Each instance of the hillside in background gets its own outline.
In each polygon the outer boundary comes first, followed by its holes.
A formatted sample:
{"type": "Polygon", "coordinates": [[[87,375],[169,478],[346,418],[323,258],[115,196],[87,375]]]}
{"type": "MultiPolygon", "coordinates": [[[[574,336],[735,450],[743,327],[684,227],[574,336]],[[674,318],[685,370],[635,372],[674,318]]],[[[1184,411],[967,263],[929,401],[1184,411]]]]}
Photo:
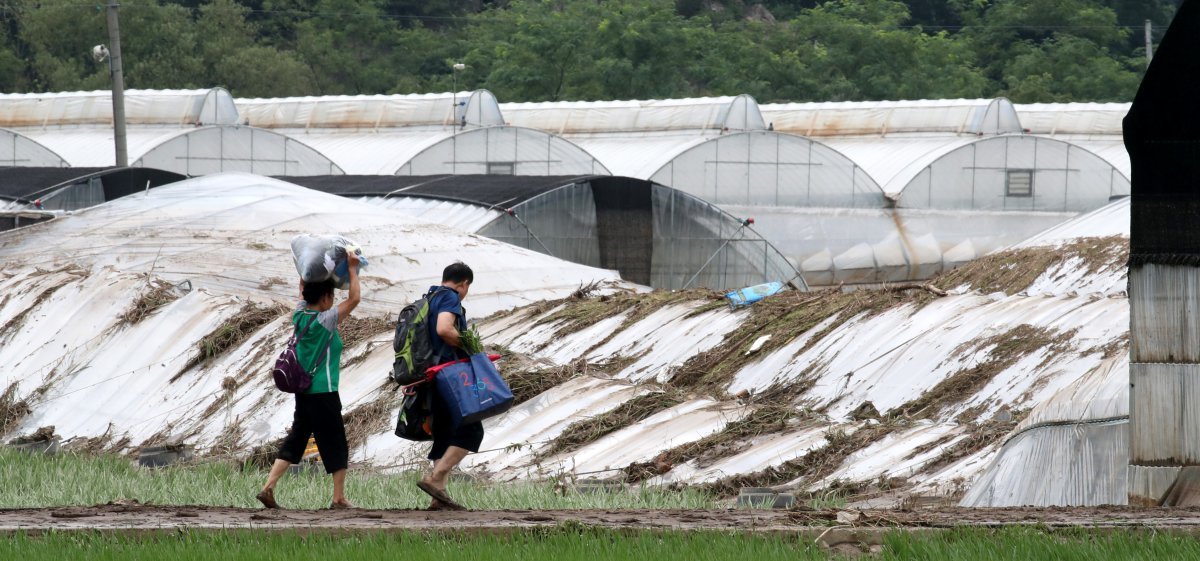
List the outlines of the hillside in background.
{"type": "MultiPolygon", "coordinates": [[[[505,101],[639,99],[748,94],[763,102],[782,101],[1008,97],[1017,102],[1130,101],[1145,67],[1143,20],[1153,21],[1155,41],[1164,31],[1179,0],[949,0],[726,1],[704,0],[503,1],[329,0],[127,0],[119,7],[127,88],[184,88],[225,86],[237,97],[409,93],[486,88],[505,101]],[[456,61],[467,65],[461,72],[451,68],[456,61]]],[[[64,1],[0,0],[0,91],[27,92],[107,89],[108,67],[91,59],[92,46],[109,42],[104,11],[95,4],[64,1]]]]}

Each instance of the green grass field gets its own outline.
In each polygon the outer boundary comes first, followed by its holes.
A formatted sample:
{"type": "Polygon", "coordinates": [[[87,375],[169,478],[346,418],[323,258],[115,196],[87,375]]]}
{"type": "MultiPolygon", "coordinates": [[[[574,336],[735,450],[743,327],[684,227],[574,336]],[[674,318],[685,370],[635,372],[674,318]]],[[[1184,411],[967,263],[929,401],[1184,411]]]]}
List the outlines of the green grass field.
{"type": "MultiPolygon", "coordinates": [[[[255,560],[400,559],[407,561],[491,561],[678,560],[695,561],[749,559],[757,561],[784,559],[795,561],[841,559],[846,552],[830,552],[797,535],[697,532],[620,531],[570,525],[553,528],[496,533],[446,532],[310,532],[306,533],[261,531],[90,532],[31,534],[18,533],[0,541],[0,558],[30,561],[69,559],[185,560],[204,561],[223,559],[255,560]]],[[[853,553],[861,559],[895,560],[1012,561],[1048,560],[1063,561],[1128,561],[1200,558],[1200,543],[1197,539],[1144,531],[1100,532],[1077,531],[1050,533],[1034,528],[1011,528],[1001,530],[979,529],[889,534],[881,551],[853,553]]]]}
{"type": "MultiPolygon", "coordinates": [[[[266,479],[265,471],[220,463],[153,469],[136,467],[130,459],[116,456],[82,456],[67,454],[52,456],[30,455],[0,447],[0,508],[10,508],[95,505],[121,499],[135,499],[144,503],[167,505],[199,505],[245,507],[260,507],[254,497],[266,479]]],[[[579,493],[558,491],[552,482],[477,483],[451,481],[450,493],[471,509],[573,509],[706,508],[716,505],[713,498],[697,490],[672,491],[655,488],[640,488],[618,493],[579,493]]],[[[379,474],[351,470],[347,484],[348,499],[365,508],[423,508],[428,505],[429,498],[414,486],[419,473],[379,474]]],[[[287,475],[278,485],[275,498],[286,508],[322,509],[330,504],[332,480],[323,473],[312,475],[287,475]]]]}

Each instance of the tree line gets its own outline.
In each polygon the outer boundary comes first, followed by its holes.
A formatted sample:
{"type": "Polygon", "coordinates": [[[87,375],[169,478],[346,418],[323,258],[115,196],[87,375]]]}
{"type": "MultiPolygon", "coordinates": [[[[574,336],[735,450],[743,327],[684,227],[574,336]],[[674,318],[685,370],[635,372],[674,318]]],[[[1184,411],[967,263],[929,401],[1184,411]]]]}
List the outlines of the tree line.
{"type": "MultiPolygon", "coordinates": [[[[126,86],[149,89],[226,87],[237,97],[413,93],[486,88],[505,101],[644,99],[750,94],[761,102],[1007,97],[1016,102],[1130,101],[1146,65],[1142,21],[1151,20],[1160,38],[1181,0],[805,0],[755,2],[741,0],[123,0],[119,11],[126,86]]],[[[0,90],[6,93],[108,89],[108,66],[91,59],[91,47],[108,41],[102,0],[0,0],[0,90]]]]}

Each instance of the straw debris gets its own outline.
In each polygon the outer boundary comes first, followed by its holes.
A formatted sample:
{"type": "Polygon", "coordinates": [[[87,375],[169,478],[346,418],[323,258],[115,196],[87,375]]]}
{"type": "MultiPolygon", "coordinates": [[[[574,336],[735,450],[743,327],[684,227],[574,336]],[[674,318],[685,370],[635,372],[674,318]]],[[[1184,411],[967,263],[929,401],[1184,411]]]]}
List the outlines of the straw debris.
{"type": "MultiPolygon", "coordinates": [[[[722,296],[714,291],[703,289],[694,289],[674,291],[655,291],[647,293],[622,293],[593,296],[591,291],[580,290],[576,292],[580,297],[573,296],[539,305],[547,311],[559,308],[555,312],[547,314],[536,321],[531,327],[549,324],[561,324],[556,332],[559,337],[578,332],[606,319],[628,313],[621,325],[606,337],[596,342],[584,354],[607,343],[617,334],[667,306],[689,302],[705,302],[701,307],[706,311],[724,306],[722,296]]],[[[703,312],[699,310],[692,310],[687,317],[692,317],[703,312]]]]}
{"type": "Polygon", "coordinates": [[[558,454],[576,450],[596,441],[607,435],[641,421],[655,414],[680,404],[686,400],[686,396],[683,392],[673,388],[663,388],[662,390],[638,396],[626,402],[609,412],[600,414],[571,424],[545,448],[535,455],[535,463],[558,454]]]}
{"type": "Polygon", "coordinates": [[[846,292],[830,289],[813,292],[784,292],[758,302],[750,310],[750,317],[725,337],[722,343],[689,359],[671,381],[677,386],[708,393],[721,397],[732,378],[747,362],[747,355],[765,356],[785,346],[830,318],[836,318],[808,340],[794,355],[799,356],[819,343],[825,337],[852,319],[865,315],[872,316],[906,304],[921,305],[935,298],[932,293],[914,286],[910,289],[898,290],[865,290],[846,292]],[[765,335],[772,336],[753,353],[749,350],[756,340],[765,335]]]}
{"type": "Polygon", "coordinates": [[[120,317],[123,322],[130,325],[135,325],[165,306],[178,299],[179,294],[170,283],[157,279],[148,282],[146,288],[120,317]]]}
{"type": "Polygon", "coordinates": [[[28,435],[24,435],[11,440],[8,444],[17,445],[39,442],[45,442],[53,439],[57,437],[54,425],[39,427],[36,431],[28,435]]]}
{"type": "Polygon", "coordinates": [[[924,392],[919,397],[892,410],[891,414],[914,418],[934,419],[941,410],[961,403],[987,385],[995,376],[1011,367],[1024,357],[1036,352],[1046,351],[1047,358],[1038,366],[1042,368],[1057,356],[1072,348],[1072,339],[1076,331],[1061,332],[1028,324],[1021,324],[1002,333],[964,343],[955,350],[952,356],[966,356],[987,349],[987,354],[984,360],[958,371],[924,392]]]}
{"type": "Polygon", "coordinates": [[[404,393],[398,390],[398,386],[389,380],[380,385],[377,389],[375,398],[352,409],[343,415],[346,435],[349,449],[353,451],[364,444],[368,437],[384,432],[393,424],[399,408],[404,399],[404,393]]]}
{"type": "Polygon", "coordinates": [[[261,328],[289,311],[288,307],[280,304],[267,304],[247,303],[236,313],[223,324],[200,340],[197,344],[197,352],[170,381],[174,382],[195,366],[208,364],[215,358],[240,345],[261,328]]]}
{"type": "Polygon", "coordinates": [[[20,312],[11,318],[0,327],[0,335],[6,335],[5,340],[10,331],[15,332],[22,326],[29,313],[31,312],[52,296],[56,292],[68,284],[73,281],[68,280],[48,288],[41,292],[30,306],[20,312]]]}
{"type": "Polygon", "coordinates": [[[1027,290],[1036,280],[1048,271],[1075,260],[1079,260],[1087,275],[1093,275],[1102,271],[1123,268],[1129,257],[1129,239],[1121,236],[1079,238],[1057,247],[1041,247],[1013,249],[981,257],[935,278],[932,284],[946,288],[952,288],[965,285],[972,289],[984,292],[1003,292],[1011,295],[1027,290]]]}
{"type": "Polygon", "coordinates": [[[0,435],[6,434],[17,428],[27,415],[31,414],[31,408],[27,401],[23,399],[18,399],[16,394],[18,387],[18,382],[13,381],[0,396],[0,435]]]}
{"type": "MultiPolygon", "coordinates": [[[[1028,414],[1029,410],[1025,409],[1013,412],[1011,418],[1002,421],[993,419],[978,423],[970,423],[967,436],[944,450],[934,459],[923,468],[924,472],[933,473],[1002,440],[1009,435],[1028,414]]],[[[912,457],[945,443],[940,442],[932,445],[927,445],[928,449],[914,451],[912,457]]]]}
{"type": "Polygon", "coordinates": [[[711,465],[718,460],[738,454],[749,448],[753,441],[766,435],[777,434],[796,428],[817,417],[812,411],[797,408],[790,405],[768,405],[757,408],[743,419],[728,424],[719,432],[697,441],[679,446],[663,452],[650,461],[630,464],[624,471],[627,482],[637,483],[668,472],[677,465],[694,459],[699,467],[711,465]]]}
{"type": "Polygon", "coordinates": [[[832,429],[825,434],[826,444],[808,453],[804,456],[755,473],[733,476],[703,486],[705,490],[721,496],[736,495],[742,487],[771,487],[804,478],[802,486],[821,480],[841,466],[848,457],[906,425],[905,420],[889,417],[880,422],[869,422],[851,433],[838,429],[832,429]]]}
{"type": "Polygon", "coordinates": [[[352,315],[340,320],[338,330],[342,338],[345,348],[350,348],[363,341],[373,339],[386,332],[392,332],[395,328],[395,321],[384,317],[357,317],[352,315]]]}

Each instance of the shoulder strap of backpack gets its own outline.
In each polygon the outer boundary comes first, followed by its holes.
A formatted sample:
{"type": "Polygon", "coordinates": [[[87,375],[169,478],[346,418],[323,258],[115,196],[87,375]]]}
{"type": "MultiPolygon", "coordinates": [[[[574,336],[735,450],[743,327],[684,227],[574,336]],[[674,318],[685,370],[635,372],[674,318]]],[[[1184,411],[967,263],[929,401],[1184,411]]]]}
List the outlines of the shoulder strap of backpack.
{"type": "MultiPolygon", "coordinates": [[[[323,345],[321,353],[318,355],[306,371],[311,374],[327,353],[332,341],[333,333],[331,332],[323,345]]],[[[297,344],[301,340],[308,331],[317,321],[317,314],[313,314],[311,319],[299,333],[296,337],[297,344]]],[[[296,326],[297,330],[299,327],[297,324],[296,326]]]]}

